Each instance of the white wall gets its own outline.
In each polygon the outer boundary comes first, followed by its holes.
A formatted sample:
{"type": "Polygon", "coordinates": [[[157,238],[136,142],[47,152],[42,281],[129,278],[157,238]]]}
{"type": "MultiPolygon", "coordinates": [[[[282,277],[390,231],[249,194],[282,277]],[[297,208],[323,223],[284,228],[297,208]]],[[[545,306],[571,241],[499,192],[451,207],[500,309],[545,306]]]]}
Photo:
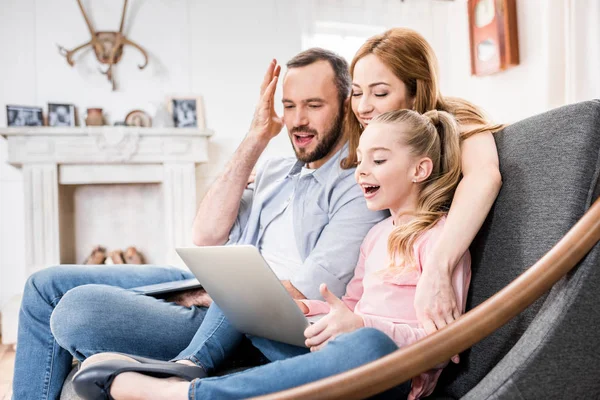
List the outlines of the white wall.
{"type": "MultiPolygon", "coordinates": [[[[273,56],[284,62],[302,49],[302,38],[319,33],[315,21],[342,23],[351,31],[354,24],[373,27],[407,26],[418,30],[431,42],[439,58],[443,94],[464,97],[482,106],[499,122],[512,122],[564,103],[565,89],[556,82],[565,69],[557,68],[565,52],[557,50],[560,40],[556,25],[550,23],[551,6],[564,5],[572,0],[517,0],[521,65],[505,73],[484,78],[470,77],[466,1],[414,0],[285,0],[229,0],[209,1],[187,0],[131,0],[126,26],[127,35],[147,50],[150,56],[149,66],[141,72],[136,68],[142,56],[129,46],[115,70],[119,90],[112,93],[105,77],[97,72],[97,63],[92,52],[79,53],[74,69],[58,53],[56,44],[72,48],[86,41],[89,35],[75,0],[0,0],[0,126],[6,125],[5,104],[16,104],[45,106],[48,101],[74,103],[82,115],[87,107],[102,107],[111,121],[122,120],[129,111],[140,108],[152,113],[163,104],[167,95],[201,94],[204,98],[207,126],[215,131],[210,147],[210,163],[199,168],[198,199],[230,156],[245,133],[250,122],[262,75],[267,64],[273,56]]],[[[0,307],[11,295],[20,291],[24,281],[23,185],[20,171],[6,164],[5,141],[0,138],[0,307]]],[[[97,30],[117,30],[122,0],[83,0],[84,5],[97,30]]],[[[288,138],[282,133],[269,147],[266,155],[291,154],[288,138]]],[[[600,20],[598,5],[580,19],[586,24],[597,25],[600,20]]],[[[588,84],[584,97],[599,96],[588,84]]],[[[357,27],[351,35],[358,36],[370,30],[357,27]]],[[[597,46],[598,40],[586,39],[589,47],[597,46]]],[[[580,44],[576,51],[584,54],[580,44]]]]}
{"type": "Polygon", "coordinates": [[[550,53],[545,49],[546,31],[544,19],[538,15],[544,8],[543,3],[547,0],[522,0],[517,2],[519,47],[520,51],[520,65],[499,74],[483,77],[472,77],[471,72],[468,25],[468,16],[463,2],[453,2],[439,3],[433,13],[434,37],[432,42],[439,60],[442,94],[463,97],[482,107],[498,122],[513,122],[549,109],[546,77],[548,73],[546,55],[550,53]]]}

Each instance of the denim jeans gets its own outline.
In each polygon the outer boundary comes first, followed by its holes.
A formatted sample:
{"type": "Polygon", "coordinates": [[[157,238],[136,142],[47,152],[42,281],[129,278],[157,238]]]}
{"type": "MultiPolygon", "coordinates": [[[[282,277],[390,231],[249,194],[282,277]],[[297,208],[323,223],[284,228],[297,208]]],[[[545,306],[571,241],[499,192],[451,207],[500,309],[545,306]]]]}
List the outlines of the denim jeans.
{"type": "Polygon", "coordinates": [[[132,292],[126,289],[153,284],[192,278],[192,273],[171,267],[143,266],[57,266],[44,269],[32,275],[26,283],[19,317],[19,328],[13,384],[13,399],[57,399],[60,395],[62,385],[71,368],[72,356],[82,360],[95,353],[108,351],[129,353],[165,360],[171,359],[189,344],[202,322],[206,309],[197,307],[187,308],[132,292]]]}
{"type": "MultiPolygon", "coordinates": [[[[214,373],[227,357],[232,354],[246,335],[252,343],[271,363],[239,373],[215,378],[196,380],[190,385],[189,398],[194,399],[208,398],[231,399],[247,398],[291,388],[345,371],[377,359],[398,349],[395,343],[381,331],[369,328],[364,328],[348,334],[342,335],[329,343],[320,351],[310,353],[308,349],[242,333],[236,330],[214,302],[209,308],[202,324],[187,348],[182,351],[174,360],[188,359],[202,367],[210,374],[214,373]]],[[[378,396],[380,398],[405,398],[410,390],[410,382],[406,382],[378,396]]]]}
{"type": "Polygon", "coordinates": [[[222,364],[228,356],[232,355],[238,347],[244,337],[248,338],[257,349],[270,361],[275,361],[285,359],[299,355],[305,354],[310,351],[306,348],[287,344],[239,332],[228,320],[217,305],[213,303],[208,310],[202,324],[187,347],[173,360],[189,360],[200,366],[209,374],[213,374],[222,364]]]}
{"type": "MultiPolygon", "coordinates": [[[[189,399],[236,399],[253,397],[292,388],[343,372],[357,367],[385,356],[398,349],[395,343],[386,335],[382,332],[372,328],[363,328],[351,333],[341,335],[326,345],[322,350],[272,362],[268,364],[237,373],[218,377],[199,379],[192,381],[189,390],[189,399]]],[[[391,399],[406,398],[411,389],[410,380],[374,397],[380,399],[391,399]]]]}

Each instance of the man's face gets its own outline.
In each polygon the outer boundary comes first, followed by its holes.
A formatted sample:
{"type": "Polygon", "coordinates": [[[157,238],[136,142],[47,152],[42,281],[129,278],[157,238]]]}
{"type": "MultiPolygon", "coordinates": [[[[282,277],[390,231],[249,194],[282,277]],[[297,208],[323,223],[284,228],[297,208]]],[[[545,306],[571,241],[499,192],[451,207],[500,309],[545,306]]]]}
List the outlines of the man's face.
{"type": "Polygon", "coordinates": [[[296,155],[299,160],[308,164],[319,160],[327,156],[338,142],[342,132],[343,109],[338,98],[338,93],[335,82],[333,69],[327,61],[319,61],[308,66],[289,69],[284,78],[283,91],[284,121],[296,155]]]}

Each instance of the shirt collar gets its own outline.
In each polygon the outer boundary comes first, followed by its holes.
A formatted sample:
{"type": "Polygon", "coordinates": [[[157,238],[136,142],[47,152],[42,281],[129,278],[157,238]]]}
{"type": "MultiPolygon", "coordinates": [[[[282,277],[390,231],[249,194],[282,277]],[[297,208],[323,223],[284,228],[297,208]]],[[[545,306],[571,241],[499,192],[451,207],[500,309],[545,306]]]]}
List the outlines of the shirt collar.
{"type": "MultiPolygon", "coordinates": [[[[325,164],[315,170],[312,175],[319,184],[325,185],[327,177],[329,176],[331,170],[340,164],[342,158],[346,156],[348,152],[348,142],[346,142],[341,149],[336,152],[325,164]]],[[[300,173],[301,170],[305,163],[299,160],[297,160],[288,172],[287,177],[291,177],[300,173]]]]}

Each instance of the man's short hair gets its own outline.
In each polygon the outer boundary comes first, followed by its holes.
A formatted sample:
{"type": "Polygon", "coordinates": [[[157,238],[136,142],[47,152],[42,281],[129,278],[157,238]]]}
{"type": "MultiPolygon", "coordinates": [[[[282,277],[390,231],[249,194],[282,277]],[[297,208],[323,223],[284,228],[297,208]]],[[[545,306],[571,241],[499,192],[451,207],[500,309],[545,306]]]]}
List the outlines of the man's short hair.
{"type": "Polygon", "coordinates": [[[338,96],[341,105],[350,94],[351,86],[351,79],[348,64],[344,58],[331,51],[320,48],[311,48],[298,54],[289,61],[286,65],[288,69],[307,66],[319,61],[327,61],[331,66],[334,72],[335,78],[335,82],[338,92],[338,96]]]}

